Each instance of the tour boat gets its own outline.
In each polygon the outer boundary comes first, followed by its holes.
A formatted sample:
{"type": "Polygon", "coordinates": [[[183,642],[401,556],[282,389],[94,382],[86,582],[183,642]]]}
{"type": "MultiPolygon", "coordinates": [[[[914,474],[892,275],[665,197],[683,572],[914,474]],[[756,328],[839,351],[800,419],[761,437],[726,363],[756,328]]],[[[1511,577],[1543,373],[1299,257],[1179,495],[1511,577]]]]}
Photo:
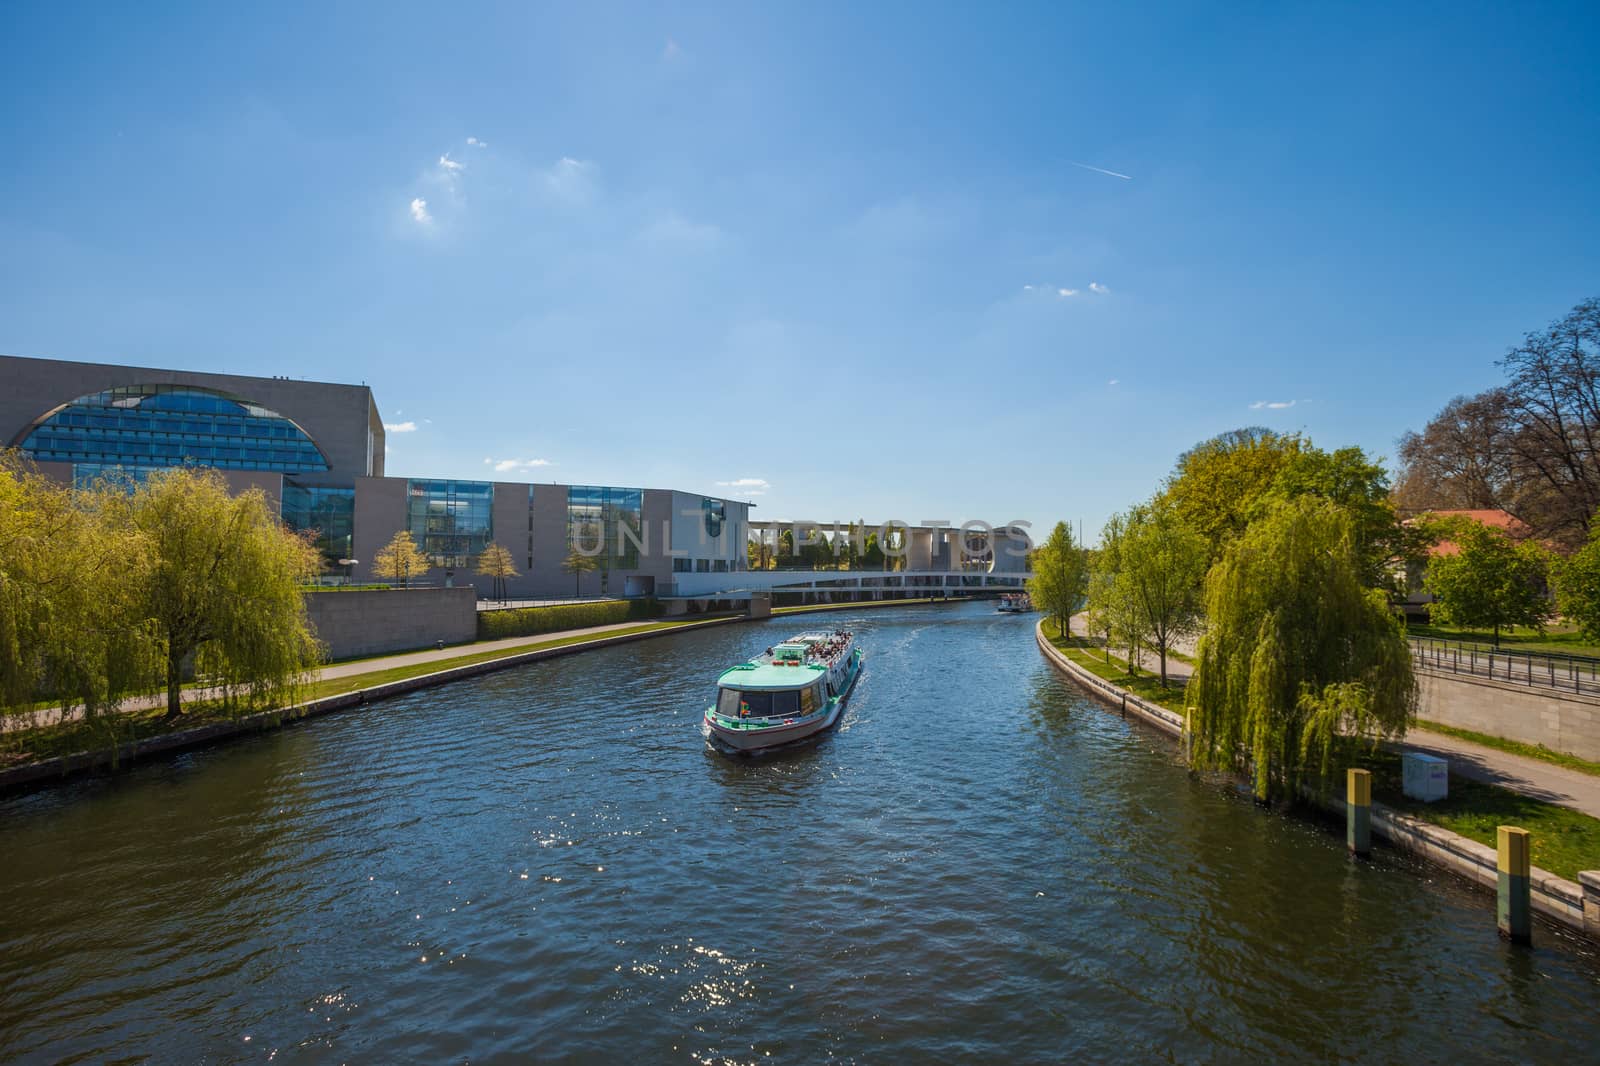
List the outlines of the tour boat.
{"type": "Polygon", "coordinates": [[[717,703],[705,711],[704,722],[709,735],[718,743],[737,752],[752,752],[812,737],[836,724],[863,665],[863,657],[849,630],[804,633],[774,645],[758,657],[725,671],[719,678],[717,703]]]}
{"type": "Polygon", "coordinates": [[[1000,598],[1000,602],[997,611],[1001,613],[1027,613],[1033,610],[1030,596],[1026,593],[1019,593],[1015,594],[1003,594],[1000,598]]]}

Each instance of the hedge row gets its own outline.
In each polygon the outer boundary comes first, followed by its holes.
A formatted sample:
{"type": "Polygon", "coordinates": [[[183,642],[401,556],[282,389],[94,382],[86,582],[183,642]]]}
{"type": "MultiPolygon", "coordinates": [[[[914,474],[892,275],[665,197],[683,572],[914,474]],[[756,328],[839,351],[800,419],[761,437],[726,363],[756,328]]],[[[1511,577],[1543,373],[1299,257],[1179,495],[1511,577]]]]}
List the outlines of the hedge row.
{"type": "Polygon", "coordinates": [[[662,614],[662,606],[655,599],[631,599],[540,607],[480,611],[477,618],[478,638],[483,640],[535,635],[558,631],[656,618],[662,614]]]}

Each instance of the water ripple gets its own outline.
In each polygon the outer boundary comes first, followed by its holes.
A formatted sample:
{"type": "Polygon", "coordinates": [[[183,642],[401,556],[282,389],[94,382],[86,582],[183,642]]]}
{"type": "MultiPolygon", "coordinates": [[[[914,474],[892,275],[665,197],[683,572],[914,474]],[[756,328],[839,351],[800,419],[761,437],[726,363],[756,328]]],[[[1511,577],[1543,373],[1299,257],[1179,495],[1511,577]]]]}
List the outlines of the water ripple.
{"type": "Polygon", "coordinates": [[[1092,703],[1040,662],[1026,622],[974,606],[867,611],[850,621],[871,659],[839,730],[816,745],[749,760],[712,752],[696,730],[715,673],[796,627],[794,621],[712,630],[531,665],[1,805],[0,1060],[261,1062],[496,1060],[733,1062],[1364,1058],[1582,1060],[1594,1048],[1600,969],[1593,950],[1543,927],[1533,956],[1499,944],[1485,897],[1388,852],[1357,866],[1323,827],[1258,810],[1226,783],[1187,773],[1167,740],[1092,703]]]}

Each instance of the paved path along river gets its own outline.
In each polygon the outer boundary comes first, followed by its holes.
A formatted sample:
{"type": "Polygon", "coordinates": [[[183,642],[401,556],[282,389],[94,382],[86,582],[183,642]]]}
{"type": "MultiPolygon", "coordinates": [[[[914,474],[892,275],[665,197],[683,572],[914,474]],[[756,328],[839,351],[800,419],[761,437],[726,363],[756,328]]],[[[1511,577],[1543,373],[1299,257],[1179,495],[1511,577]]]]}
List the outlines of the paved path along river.
{"type": "MultiPolygon", "coordinates": [[[[1503,751],[1421,728],[1412,728],[1401,747],[1431,754],[1449,760],[1449,773],[1467,779],[1501,786],[1530,797],[1572,808],[1600,819],[1600,777],[1556,764],[1503,751]]],[[[1169,677],[1186,680],[1194,670],[1190,664],[1169,656],[1167,667],[1169,677]]],[[[1074,632],[1084,632],[1084,616],[1073,618],[1074,632]]],[[[1159,669],[1147,653],[1144,668],[1159,669]]]]}
{"type": "Polygon", "coordinates": [[[522,667],[0,804],[1,1061],[340,1062],[458,1061],[819,1062],[1150,1060],[1585,1061],[1600,1039],[1600,964],[1592,948],[1541,924],[1532,953],[1497,940],[1491,898],[1385,850],[1368,864],[1348,861],[1339,832],[1257,808],[1228,784],[1187,773],[1169,741],[1094,704],[1042,660],[1032,640],[1033,620],[971,605],[876,610],[709,629],[522,667]],[[819,624],[851,626],[871,658],[841,729],[814,745],[772,757],[736,761],[708,749],[697,727],[717,672],[791,632],[819,624]]]}

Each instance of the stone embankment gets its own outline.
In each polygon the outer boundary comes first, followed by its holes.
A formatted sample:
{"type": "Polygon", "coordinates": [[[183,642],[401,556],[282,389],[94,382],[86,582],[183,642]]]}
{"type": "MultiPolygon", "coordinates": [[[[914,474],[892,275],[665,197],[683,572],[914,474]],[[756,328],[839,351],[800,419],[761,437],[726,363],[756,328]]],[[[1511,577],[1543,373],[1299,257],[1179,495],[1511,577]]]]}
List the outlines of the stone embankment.
{"type": "MultiPolygon", "coordinates": [[[[1373,803],[1372,830],[1394,846],[1422,857],[1476,884],[1494,890],[1500,880],[1495,850],[1444,829],[1373,803]]],[[[1581,874],[1581,885],[1536,867],[1531,870],[1531,896],[1535,910],[1564,926],[1600,940],[1600,872],[1581,874]]],[[[1124,713],[1131,713],[1182,742],[1185,722],[1180,715],[1142,699],[1098,677],[1066,657],[1043,635],[1043,620],[1036,627],[1036,641],[1049,662],[1093,694],[1124,713]]],[[[1344,801],[1331,796],[1322,802],[1342,819],[1345,814],[1344,801]]]]}

